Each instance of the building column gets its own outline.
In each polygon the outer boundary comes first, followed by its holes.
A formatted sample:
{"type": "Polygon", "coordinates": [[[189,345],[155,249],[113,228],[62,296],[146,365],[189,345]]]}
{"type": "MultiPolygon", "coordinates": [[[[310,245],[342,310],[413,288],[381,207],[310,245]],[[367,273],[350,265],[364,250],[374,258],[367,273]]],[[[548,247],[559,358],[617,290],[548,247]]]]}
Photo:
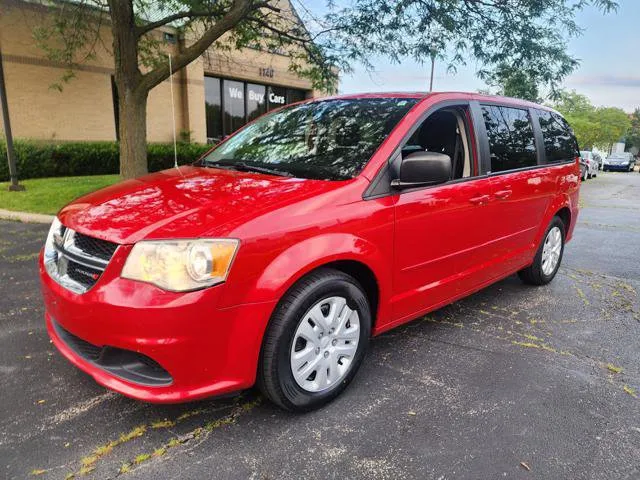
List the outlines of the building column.
{"type": "Polygon", "coordinates": [[[204,78],[204,70],[202,57],[198,59],[183,68],[183,93],[185,129],[190,132],[191,142],[202,143],[206,143],[206,126],[205,103],[204,78]]]}

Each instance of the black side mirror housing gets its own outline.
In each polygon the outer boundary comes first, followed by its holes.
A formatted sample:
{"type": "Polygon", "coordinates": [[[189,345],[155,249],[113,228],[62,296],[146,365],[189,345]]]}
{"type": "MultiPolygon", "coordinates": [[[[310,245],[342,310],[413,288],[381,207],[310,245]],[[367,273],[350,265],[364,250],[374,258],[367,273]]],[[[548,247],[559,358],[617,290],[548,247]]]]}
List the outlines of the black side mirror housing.
{"type": "Polygon", "coordinates": [[[412,153],[406,156],[402,161],[400,167],[399,178],[392,181],[391,186],[397,189],[401,189],[440,184],[450,180],[452,169],[451,159],[448,155],[436,152],[421,151],[412,153]]]}

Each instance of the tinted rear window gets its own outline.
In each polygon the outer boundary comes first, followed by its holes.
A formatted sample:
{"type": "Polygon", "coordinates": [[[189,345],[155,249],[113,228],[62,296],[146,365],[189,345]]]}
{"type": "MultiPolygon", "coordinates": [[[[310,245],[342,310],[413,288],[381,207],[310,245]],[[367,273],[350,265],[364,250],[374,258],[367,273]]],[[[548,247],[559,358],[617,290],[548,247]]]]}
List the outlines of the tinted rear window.
{"type": "Polygon", "coordinates": [[[538,110],[537,112],[544,142],[546,161],[548,163],[556,163],[575,159],[579,154],[577,144],[571,128],[565,120],[560,115],[547,111],[538,110]]]}
{"type": "Polygon", "coordinates": [[[483,105],[482,110],[488,137],[491,157],[491,172],[499,172],[534,166],[537,164],[537,156],[532,125],[529,118],[528,110],[515,108],[491,105],[483,105]]]}

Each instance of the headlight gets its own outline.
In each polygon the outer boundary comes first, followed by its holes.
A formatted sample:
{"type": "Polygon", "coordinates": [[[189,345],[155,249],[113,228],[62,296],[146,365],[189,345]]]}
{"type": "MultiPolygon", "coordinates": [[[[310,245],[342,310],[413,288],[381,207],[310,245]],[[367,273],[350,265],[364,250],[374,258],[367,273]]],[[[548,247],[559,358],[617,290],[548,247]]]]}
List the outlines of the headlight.
{"type": "Polygon", "coordinates": [[[44,249],[44,257],[45,263],[49,262],[55,258],[54,239],[55,235],[59,236],[61,234],[62,224],[56,216],[51,225],[45,242],[44,249]]]}
{"type": "Polygon", "coordinates": [[[235,239],[196,239],[194,240],[157,241],[142,241],[135,244],[127,259],[121,275],[124,278],[151,283],[163,289],[173,291],[185,291],[194,290],[214,285],[225,281],[240,242],[235,239]]]}

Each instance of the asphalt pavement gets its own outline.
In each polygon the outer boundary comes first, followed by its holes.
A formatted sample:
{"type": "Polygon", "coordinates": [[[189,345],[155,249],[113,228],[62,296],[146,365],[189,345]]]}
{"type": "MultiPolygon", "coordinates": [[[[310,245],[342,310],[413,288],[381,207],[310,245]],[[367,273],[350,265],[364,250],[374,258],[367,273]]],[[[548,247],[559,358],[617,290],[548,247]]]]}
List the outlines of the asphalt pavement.
{"type": "Polygon", "coordinates": [[[345,479],[355,478],[378,479],[636,479],[640,476],[640,174],[604,173],[582,185],[580,214],[573,241],[566,248],[562,268],[552,284],[538,288],[523,285],[514,275],[472,296],[374,339],[369,353],[353,384],[331,405],[306,415],[285,414],[252,390],[235,397],[168,406],[144,404],[105,390],[59,355],[47,337],[37,275],[36,255],[45,237],[48,226],[0,221],[0,478],[176,479],[345,479]]]}

